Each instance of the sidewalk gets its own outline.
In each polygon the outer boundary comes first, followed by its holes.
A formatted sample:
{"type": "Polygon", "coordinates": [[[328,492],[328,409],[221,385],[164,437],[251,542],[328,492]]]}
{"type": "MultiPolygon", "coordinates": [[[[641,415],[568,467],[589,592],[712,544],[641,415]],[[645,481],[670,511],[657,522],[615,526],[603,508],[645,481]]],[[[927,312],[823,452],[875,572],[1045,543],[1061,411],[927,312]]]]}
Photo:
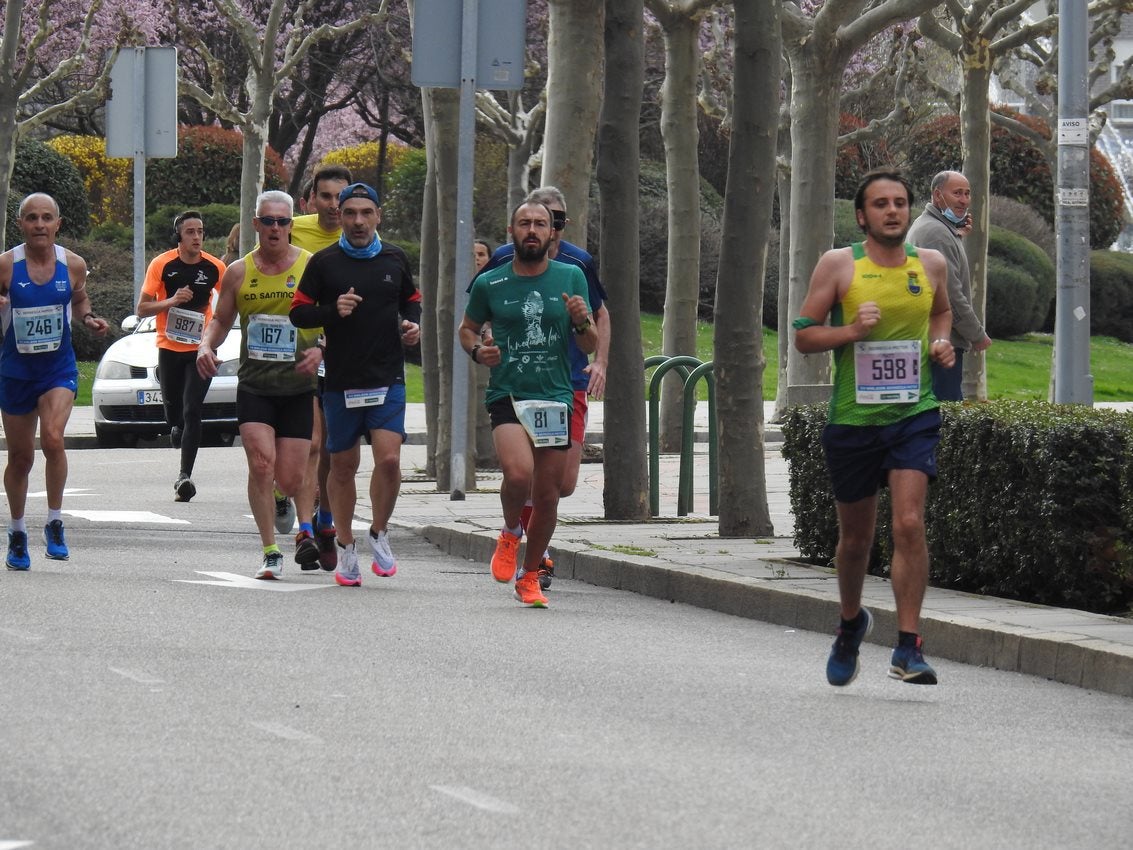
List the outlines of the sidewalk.
{"type": "MultiPolygon", "coordinates": [[[[706,463],[697,463],[695,514],[676,518],[677,455],[661,457],[661,518],[645,523],[610,522],[603,519],[603,465],[598,463],[583,464],[576,492],[561,504],[558,528],[552,543],[556,580],[574,579],[778,624],[832,634],[838,619],[838,592],[834,570],[801,564],[793,543],[787,465],[780,454],[776,428],[770,426],[765,451],[768,504],[776,536],[757,539],[720,538],[715,520],[707,515],[706,463]]],[[[1133,697],[1133,620],[929,588],[923,610],[923,630],[928,656],[1041,676],[1068,684],[1133,697]]],[[[425,477],[424,405],[413,404],[406,418],[411,437],[403,452],[404,481],[393,520],[395,526],[410,529],[449,553],[481,563],[486,574],[500,524],[499,473],[479,473],[478,490],[455,502],[425,477]]],[[[891,646],[896,630],[895,610],[888,580],[867,576],[863,599],[878,620],[870,640],[891,646]]],[[[68,446],[95,447],[92,408],[75,408],[68,429],[68,446]]],[[[588,441],[601,442],[603,408],[594,404],[588,430],[588,441]]],[[[698,405],[698,431],[703,429],[707,405],[698,405]]],[[[815,675],[821,677],[823,659],[815,659],[815,675]]],[[[552,585],[549,607],[556,606],[552,585]]]]}

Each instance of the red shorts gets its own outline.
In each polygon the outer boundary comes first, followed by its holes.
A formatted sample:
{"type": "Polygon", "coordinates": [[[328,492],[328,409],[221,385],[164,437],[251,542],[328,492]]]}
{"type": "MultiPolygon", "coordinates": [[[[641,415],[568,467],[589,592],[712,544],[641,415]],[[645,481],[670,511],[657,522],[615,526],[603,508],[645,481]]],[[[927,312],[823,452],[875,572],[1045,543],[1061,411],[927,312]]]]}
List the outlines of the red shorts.
{"type": "Polygon", "coordinates": [[[570,429],[570,436],[571,442],[584,443],[588,414],[588,402],[586,390],[575,390],[573,408],[570,429]]]}

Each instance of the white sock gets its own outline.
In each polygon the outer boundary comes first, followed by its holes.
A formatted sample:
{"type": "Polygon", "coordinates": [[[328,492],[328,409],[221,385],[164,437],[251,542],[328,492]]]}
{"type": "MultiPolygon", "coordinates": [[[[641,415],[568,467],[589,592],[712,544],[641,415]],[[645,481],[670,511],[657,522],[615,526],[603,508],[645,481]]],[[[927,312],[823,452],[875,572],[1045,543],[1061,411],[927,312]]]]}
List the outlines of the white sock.
{"type": "Polygon", "coordinates": [[[523,533],[523,529],[522,525],[518,525],[514,528],[507,528],[505,525],[504,529],[517,538],[522,537],[523,533]]]}
{"type": "Polygon", "coordinates": [[[62,520],[62,514],[61,509],[49,509],[48,514],[48,523],[52,522],[56,520],[62,520]]]}
{"type": "Polygon", "coordinates": [[[26,526],[25,519],[22,517],[18,519],[14,518],[10,519],[9,530],[11,531],[26,532],[26,526]]]}

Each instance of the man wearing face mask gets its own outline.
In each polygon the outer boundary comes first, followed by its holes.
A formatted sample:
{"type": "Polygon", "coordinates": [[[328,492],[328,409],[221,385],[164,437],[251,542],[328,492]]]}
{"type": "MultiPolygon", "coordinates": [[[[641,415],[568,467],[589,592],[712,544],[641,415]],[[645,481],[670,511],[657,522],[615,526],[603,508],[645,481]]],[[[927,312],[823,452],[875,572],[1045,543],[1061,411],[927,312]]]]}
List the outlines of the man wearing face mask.
{"type": "Polygon", "coordinates": [[[916,246],[940,251],[946,257],[948,273],[948,294],[952,312],[950,340],[955,352],[955,363],[948,369],[932,361],[933,392],[940,401],[962,401],[963,353],[969,350],[978,352],[986,349],[992,344],[971,303],[971,283],[968,262],[961,240],[970,231],[972,218],[969,210],[971,195],[969,182],[961,173],[954,171],[941,171],[931,181],[931,198],[908,232],[907,241],[916,246]]]}

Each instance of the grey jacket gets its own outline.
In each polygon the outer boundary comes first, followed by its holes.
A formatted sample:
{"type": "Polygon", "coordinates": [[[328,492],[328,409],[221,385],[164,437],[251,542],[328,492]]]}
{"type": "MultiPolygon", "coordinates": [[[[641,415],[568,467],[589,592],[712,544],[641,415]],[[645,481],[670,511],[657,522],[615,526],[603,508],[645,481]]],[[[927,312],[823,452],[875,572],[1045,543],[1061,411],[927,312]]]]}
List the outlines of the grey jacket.
{"type": "Polygon", "coordinates": [[[967,257],[957,230],[930,201],[911,227],[906,238],[908,242],[916,246],[937,250],[945,256],[948,270],[948,293],[952,314],[951,342],[956,349],[967,352],[973,343],[981,341],[986,336],[984,327],[975,313],[971,301],[971,281],[967,257]]]}

